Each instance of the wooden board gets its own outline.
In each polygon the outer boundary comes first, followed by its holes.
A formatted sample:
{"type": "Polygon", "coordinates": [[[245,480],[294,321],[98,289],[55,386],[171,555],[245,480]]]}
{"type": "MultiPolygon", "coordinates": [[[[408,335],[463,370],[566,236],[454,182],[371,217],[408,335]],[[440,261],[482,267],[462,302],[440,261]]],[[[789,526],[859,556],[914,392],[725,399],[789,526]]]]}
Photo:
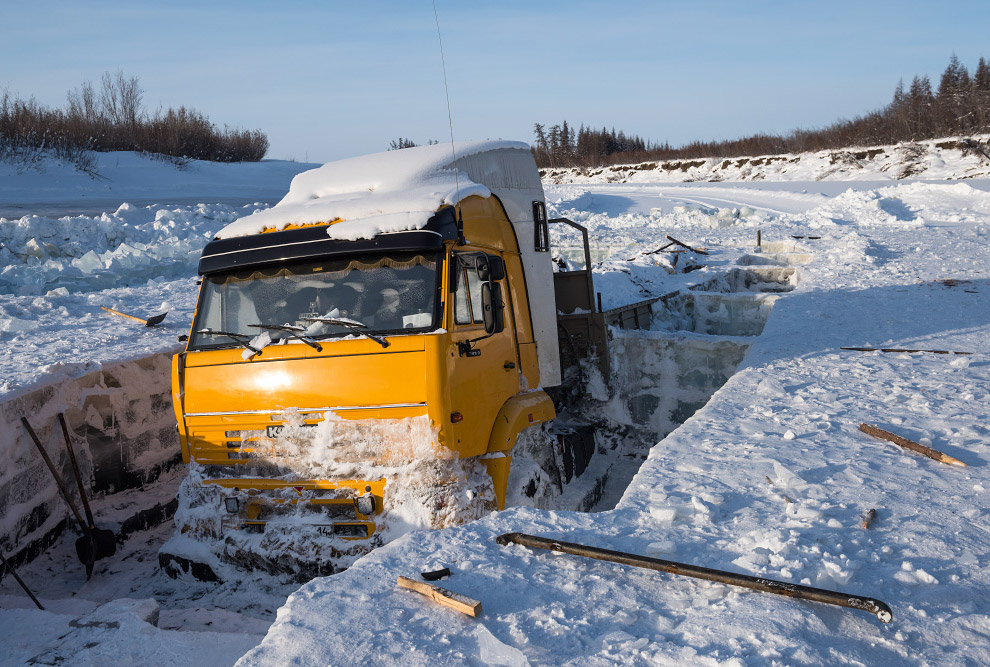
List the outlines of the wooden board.
{"type": "Polygon", "coordinates": [[[451,608],[472,617],[477,617],[481,614],[482,606],[480,602],[426,582],[417,581],[400,575],[397,580],[398,587],[415,591],[431,599],[437,603],[451,608]]]}

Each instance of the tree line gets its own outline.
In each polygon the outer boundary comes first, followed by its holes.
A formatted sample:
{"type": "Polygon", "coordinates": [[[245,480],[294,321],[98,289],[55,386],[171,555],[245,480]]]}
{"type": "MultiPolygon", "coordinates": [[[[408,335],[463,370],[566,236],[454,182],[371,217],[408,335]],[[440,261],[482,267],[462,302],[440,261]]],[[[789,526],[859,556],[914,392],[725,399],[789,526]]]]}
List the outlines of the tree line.
{"type": "Polygon", "coordinates": [[[981,57],[972,75],[954,54],[935,88],[928,76],[915,76],[907,87],[899,81],[890,104],[849,120],[840,120],[820,129],[798,129],[783,135],[760,133],[738,139],[719,141],[694,141],[676,148],[666,143],[653,142],[615,130],[587,128],[582,124],[576,129],[566,121],[547,127],[539,122],[534,125],[535,142],[532,149],[539,167],[591,167],[620,163],[691,158],[712,158],[806,152],[860,146],[881,145],[959,135],[990,133],[990,63],[981,57]]]}
{"type": "Polygon", "coordinates": [[[181,166],[191,159],[225,162],[260,161],[270,148],[267,136],[259,130],[220,129],[203,113],[188,107],[160,109],[150,113],[142,106],[143,91],[136,77],[128,77],[119,71],[104,74],[99,89],[88,81],[68,92],[66,108],[51,108],[40,104],[34,98],[22,99],[4,91],[0,97],[0,159],[26,163],[37,161],[48,155],[72,162],[82,170],[92,170],[94,163],[91,152],[136,151],[163,157],[181,166]]]}

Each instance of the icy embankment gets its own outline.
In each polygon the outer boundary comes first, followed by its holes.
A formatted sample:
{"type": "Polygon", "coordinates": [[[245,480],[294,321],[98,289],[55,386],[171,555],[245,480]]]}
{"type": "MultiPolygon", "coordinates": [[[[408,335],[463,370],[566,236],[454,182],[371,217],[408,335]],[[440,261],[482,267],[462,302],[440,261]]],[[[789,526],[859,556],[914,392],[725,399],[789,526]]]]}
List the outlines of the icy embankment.
{"type": "Polygon", "coordinates": [[[412,533],[366,556],[344,573],[312,581],[290,597],[262,644],[243,657],[239,665],[303,663],[501,664],[987,664],[990,660],[987,619],[990,608],[990,429],[990,306],[990,195],[964,186],[908,185],[846,196],[803,215],[762,218],[764,252],[753,253],[754,230],[744,220],[719,230],[695,227],[693,242],[704,242],[720,266],[696,272],[697,283],[738,290],[745,280],[721,280],[729,255],[785,264],[786,256],[803,263],[800,281],[778,299],[774,313],[737,372],[707,405],[653,449],[615,510],[592,515],[513,508],[459,528],[412,533]],[[893,608],[893,622],[885,627],[869,614],[567,556],[494,543],[498,533],[518,531],[880,598],[893,608]],[[395,579],[444,566],[453,574],[439,585],[481,601],[485,612],[475,621],[395,586],[395,579]],[[862,421],[877,424],[963,459],[970,467],[946,466],[865,435],[856,428],[862,421]],[[967,350],[972,356],[843,352],[841,346],[872,346],[967,350]],[[879,517],[868,531],[860,523],[869,508],[879,517]],[[794,241],[790,235],[821,237],[794,241]]]}
{"type": "Polygon", "coordinates": [[[885,180],[910,178],[925,179],[961,179],[990,177],[990,136],[984,135],[971,138],[955,137],[891,145],[830,150],[811,153],[715,158],[682,159],[592,168],[548,168],[540,171],[545,180],[556,184],[571,183],[628,183],[750,181],[822,181],[885,180]]]}

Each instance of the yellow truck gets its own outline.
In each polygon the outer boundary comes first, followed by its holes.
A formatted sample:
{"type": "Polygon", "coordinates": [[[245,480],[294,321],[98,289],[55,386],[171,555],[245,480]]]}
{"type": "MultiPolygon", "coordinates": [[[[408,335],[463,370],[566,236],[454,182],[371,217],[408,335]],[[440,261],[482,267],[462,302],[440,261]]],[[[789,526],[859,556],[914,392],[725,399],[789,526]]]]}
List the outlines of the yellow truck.
{"type": "MultiPolygon", "coordinates": [[[[607,315],[595,308],[590,270],[554,273],[543,190],[532,154],[524,143],[499,141],[413,148],[332,163],[295,177],[286,197],[275,207],[232,223],[205,247],[200,261],[201,289],[187,345],[173,360],[172,392],[183,458],[191,470],[181,490],[176,534],[159,552],[163,569],[174,577],[186,572],[205,579],[224,579],[227,565],[291,573],[302,579],[339,570],[364,553],[403,531],[464,521],[505,506],[514,448],[520,435],[555,419],[555,406],[547,392],[562,384],[561,350],[571,366],[593,357],[608,366],[604,346],[607,315]]],[[[572,451],[568,478],[585,465],[594,447],[572,451]]],[[[535,447],[555,445],[544,429],[535,447]]]]}

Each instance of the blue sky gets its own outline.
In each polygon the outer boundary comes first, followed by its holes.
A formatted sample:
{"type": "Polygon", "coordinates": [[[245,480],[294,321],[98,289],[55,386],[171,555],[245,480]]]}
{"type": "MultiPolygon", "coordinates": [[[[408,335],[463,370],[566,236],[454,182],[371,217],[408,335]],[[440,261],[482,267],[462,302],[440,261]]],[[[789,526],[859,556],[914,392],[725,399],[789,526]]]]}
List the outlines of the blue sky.
{"type": "MultiPolygon", "coordinates": [[[[990,58],[990,1],[811,2],[770,0],[647,2],[460,2],[436,0],[446,57],[455,139],[507,138],[531,141],[533,122],[603,125],[676,145],[695,139],[716,139],[818,126],[887,104],[898,79],[928,73],[935,82],[954,52],[971,71],[981,55],[990,58]]],[[[420,143],[450,138],[433,6],[429,0],[382,2],[265,2],[214,0],[158,2],[0,2],[5,37],[0,42],[0,88],[51,105],[64,105],[66,91],[86,80],[98,82],[103,72],[121,70],[140,79],[146,107],[189,105],[209,115],[215,123],[266,131],[272,144],[269,157],[324,161],[386,149],[391,138],[408,137],[420,143]]]]}

